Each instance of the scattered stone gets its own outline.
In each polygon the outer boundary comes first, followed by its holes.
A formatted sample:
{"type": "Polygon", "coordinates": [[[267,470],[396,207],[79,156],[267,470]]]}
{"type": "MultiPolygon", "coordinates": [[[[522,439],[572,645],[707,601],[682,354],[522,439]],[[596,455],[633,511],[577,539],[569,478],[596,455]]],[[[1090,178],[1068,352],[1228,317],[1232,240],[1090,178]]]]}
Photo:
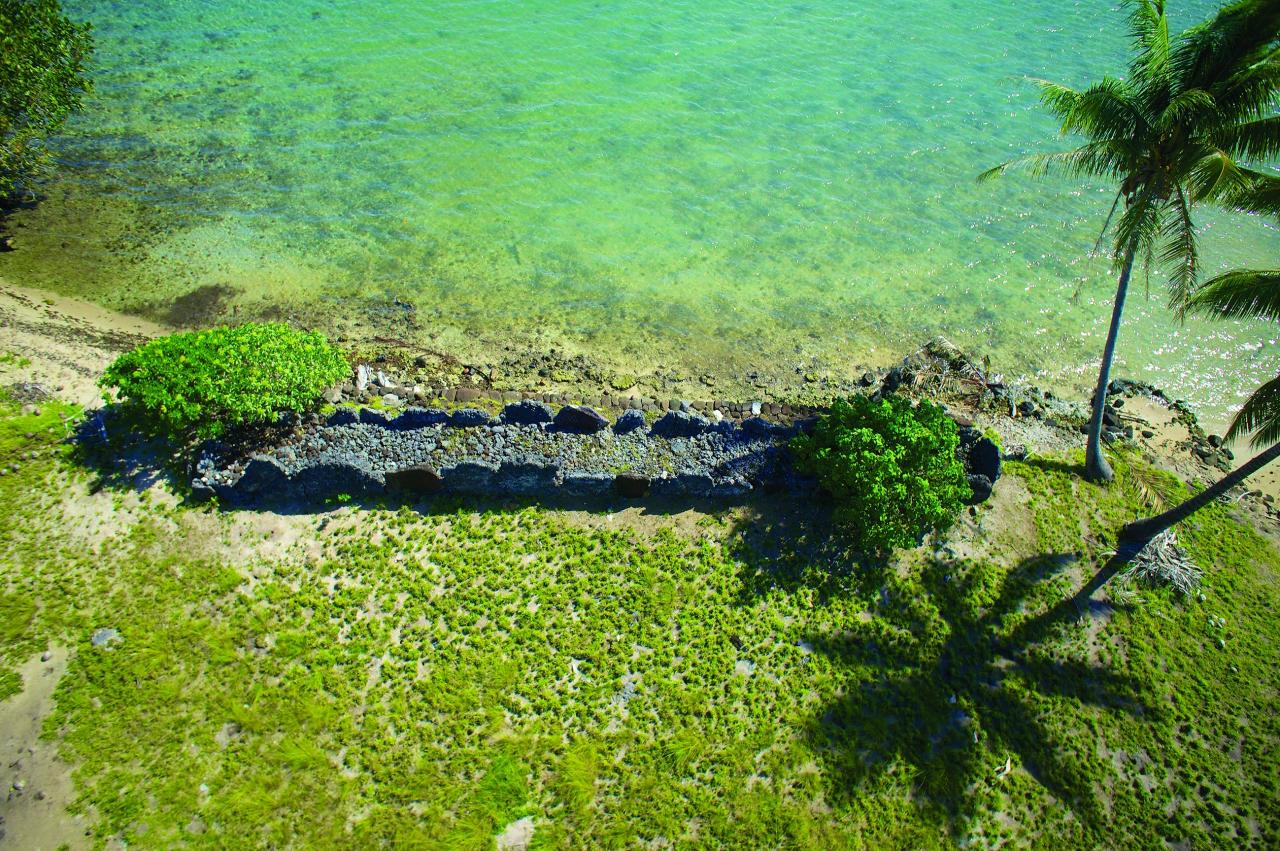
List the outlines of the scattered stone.
{"type": "Polygon", "coordinates": [[[617,434],[626,434],[646,426],[646,420],[643,412],[636,410],[627,410],[616,421],[613,426],[613,431],[617,434]]]}
{"type": "Polygon", "coordinates": [[[509,424],[536,424],[553,422],[554,414],[552,408],[544,402],[533,400],[523,400],[505,406],[501,416],[501,422],[509,424]]]}
{"type": "Polygon", "coordinates": [[[651,430],[654,435],[665,437],[693,437],[703,433],[709,428],[710,422],[705,418],[698,414],[682,411],[671,411],[661,417],[653,426],[651,430]]]}
{"type": "Polygon", "coordinates": [[[342,400],[343,393],[340,387],[334,387],[324,390],[323,397],[328,404],[336,404],[342,400]]]}
{"type": "Polygon", "coordinates": [[[608,421],[600,414],[592,408],[582,405],[566,405],[560,409],[553,421],[554,427],[561,431],[578,434],[593,434],[602,430],[609,425],[608,421]]]}
{"type": "Polygon", "coordinates": [[[93,632],[90,638],[91,644],[96,647],[105,648],[109,648],[116,643],[122,642],[123,638],[117,630],[113,628],[99,628],[93,632]]]}

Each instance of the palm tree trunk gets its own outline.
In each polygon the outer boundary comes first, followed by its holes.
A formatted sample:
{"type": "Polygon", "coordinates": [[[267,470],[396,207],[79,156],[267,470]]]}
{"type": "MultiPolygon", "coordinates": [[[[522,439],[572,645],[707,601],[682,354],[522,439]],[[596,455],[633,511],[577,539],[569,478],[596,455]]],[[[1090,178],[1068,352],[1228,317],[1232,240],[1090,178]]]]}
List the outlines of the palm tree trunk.
{"type": "Polygon", "coordinates": [[[1120,540],[1125,541],[1138,541],[1144,544],[1156,535],[1185,519],[1198,510],[1225,493],[1261,468],[1280,456],[1280,443],[1276,443],[1221,479],[1210,487],[1160,515],[1127,524],[1120,532],[1120,540]]]}
{"type": "Polygon", "coordinates": [[[1130,247],[1126,253],[1119,280],[1107,339],[1105,345],[1093,402],[1092,414],[1088,434],[1085,474],[1088,479],[1095,481],[1110,481],[1113,477],[1113,472],[1102,452],[1101,434],[1111,369],[1134,259],[1134,250],[1130,247]]]}
{"type": "Polygon", "coordinates": [[[1276,443],[1205,490],[1157,516],[1128,523],[1120,532],[1117,551],[1089,582],[1073,598],[1078,608],[1082,608],[1091,596],[1104,585],[1125,565],[1130,561],[1157,535],[1187,518],[1197,511],[1229,491],[1259,469],[1280,457],[1280,443],[1276,443]]]}

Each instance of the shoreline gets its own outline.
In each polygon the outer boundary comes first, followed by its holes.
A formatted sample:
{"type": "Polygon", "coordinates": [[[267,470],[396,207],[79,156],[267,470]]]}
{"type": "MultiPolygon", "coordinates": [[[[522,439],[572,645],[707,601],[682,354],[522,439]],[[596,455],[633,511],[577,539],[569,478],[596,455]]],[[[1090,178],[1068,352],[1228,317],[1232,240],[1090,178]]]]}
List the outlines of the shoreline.
{"type": "MultiPolygon", "coordinates": [[[[139,317],[123,314],[90,302],[40,289],[20,286],[0,277],[0,354],[30,361],[26,366],[11,358],[0,364],[0,382],[32,381],[54,389],[59,398],[92,408],[102,401],[95,380],[116,355],[152,337],[182,330],[139,317]]],[[[554,404],[585,403],[618,413],[632,407],[663,414],[684,395],[672,391],[667,397],[636,383],[626,390],[582,384],[548,392],[546,378],[535,369],[522,373],[505,373],[500,382],[455,357],[394,338],[359,340],[339,336],[335,341],[354,365],[366,362],[372,371],[407,372],[404,383],[419,388],[418,399],[404,399],[409,404],[483,405],[496,409],[513,400],[532,399],[554,404]],[[518,385],[523,378],[529,390],[500,389],[493,385],[518,385]]],[[[911,355],[892,364],[866,368],[860,375],[839,381],[800,382],[782,395],[756,390],[739,398],[722,385],[706,386],[705,398],[685,399],[684,408],[709,416],[721,408],[724,416],[741,419],[752,414],[751,402],[760,402],[763,417],[790,417],[792,408],[808,413],[837,396],[863,391],[912,359],[911,355]]],[[[1211,481],[1222,473],[1193,454],[1196,435],[1170,409],[1195,410],[1185,402],[1162,400],[1129,401],[1128,417],[1140,417],[1138,432],[1149,431],[1154,436],[1137,440],[1138,448],[1159,458],[1162,465],[1183,478],[1211,481]]],[[[1259,490],[1280,500],[1280,471],[1262,470],[1246,483],[1251,490],[1259,490]]],[[[1225,424],[1202,419],[1194,412],[1192,424],[1210,436],[1225,433],[1225,424]]],[[[1028,393],[1060,402],[1053,392],[1021,384],[1010,384],[1016,395],[1028,393]]],[[[1243,441],[1236,443],[1232,467],[1247,461],[1252,453],[1243,441]]],[[[362,400],[378,408],[379,400],[367,395],[362,400]]]]}

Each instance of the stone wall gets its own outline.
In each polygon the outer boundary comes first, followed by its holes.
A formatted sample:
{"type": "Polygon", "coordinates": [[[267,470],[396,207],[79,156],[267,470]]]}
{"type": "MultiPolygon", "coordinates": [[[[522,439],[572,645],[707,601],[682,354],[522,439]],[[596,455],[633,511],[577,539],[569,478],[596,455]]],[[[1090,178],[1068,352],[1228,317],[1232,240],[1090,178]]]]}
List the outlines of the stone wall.
{"type": "MultiPolygon", "coordinates": [[[[812,493],[816,483],[792,471],[786,444],[808,421],[782,425],[758,416],[714,421],[694,411],[676,410],[659,415],[629,408],[612,422],[587,405],[565,405],[556,410],[539,399],[510,401],[496,417],[478,408],[443,409],[411,407],[401,410],[340,408],[323,421],[305,428],[301,422],[278,444],[242,458],[219,444],[209,444],[199,458],[192,484],[193,495],[240,505],[282,500],[323,502],[336,497],[393,493],[414,496],[437,493],[505,495],[695,499],[741,497],[756,490],[812,493]]],[[[980,479],[971,476],[976,496],[985,499],[998,472],[998,450],[991,470],[990,451],[974,451],[983,438],[970,428],[961,457],[986,466],[980,479]]]]}

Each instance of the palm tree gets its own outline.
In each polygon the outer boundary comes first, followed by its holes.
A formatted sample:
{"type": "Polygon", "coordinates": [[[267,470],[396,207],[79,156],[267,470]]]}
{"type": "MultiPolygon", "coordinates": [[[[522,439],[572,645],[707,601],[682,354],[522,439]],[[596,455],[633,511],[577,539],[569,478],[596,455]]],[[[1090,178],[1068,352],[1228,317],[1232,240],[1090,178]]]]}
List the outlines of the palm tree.
{"type": "Polygon", "coordinates": [[[1111,480],[1113,473],[1102,452],[1101,435],[1106,395],[1123,310],[1135,260],[1149,271],[1155,264],[1168,269],[1171,303],[1181,312],[1194,288],[1199,260],[1191,209],[1200,202],[1222,202],[1262,175],[1240,164],[1240,158],[1265,158],[1276,152],[1280,127],[1267,112],[1280,85],[1275,41],[1280,30],[1280,3],[1275,0],[1236,0],[1209,20],[1170,39],[1164,0],[1128,0],[1130,29],[1136,51],[1126,80],[1107,77],[1081,91],[1048,81],[1037,81],[1042,102],[1061,122],[1061,134],[1077,133],[1089,141],[1074,150],[1025,156],[996,166],[978,177],[982,181],[1022,167],[1035,176],[1058,173],[1073,177],[1100,177],[1118,182],[1118,191],[1102,230],[1105,235],[1120,204],[1124,202],[1114,232],[1112,256],[1120,275],[1093,403],[1086,454],[1086,475],[1093,480],[1111,480]]]}
{"type": "MultiPolygon", "coordinates": [[[[1251,445],[1261,451],[1250,460],[1203,491],[1158,515],[1128,523],[1119,532],[1116,553],[1074,598],[1079,607],[1141,551],[1152,539],[1227,493],[1255,472],[1280,457],[1280,374],[1254,391],[1233,420],[1225,438],[1229,442],[1251,433],[1251,445]]],[[[1280,270],[1245,269],[1226,272],[1208,281],[1186,301],[1188,311],[1224,318],[1253,318],[1275,322],[1280,321],[1280,270]]],[[[1251,182],[1248,188],[1228,198],[1228,205],[1243,212],[1269,212],[1280,216],[1280,177],[1264,177],[1251,182]]]]}

